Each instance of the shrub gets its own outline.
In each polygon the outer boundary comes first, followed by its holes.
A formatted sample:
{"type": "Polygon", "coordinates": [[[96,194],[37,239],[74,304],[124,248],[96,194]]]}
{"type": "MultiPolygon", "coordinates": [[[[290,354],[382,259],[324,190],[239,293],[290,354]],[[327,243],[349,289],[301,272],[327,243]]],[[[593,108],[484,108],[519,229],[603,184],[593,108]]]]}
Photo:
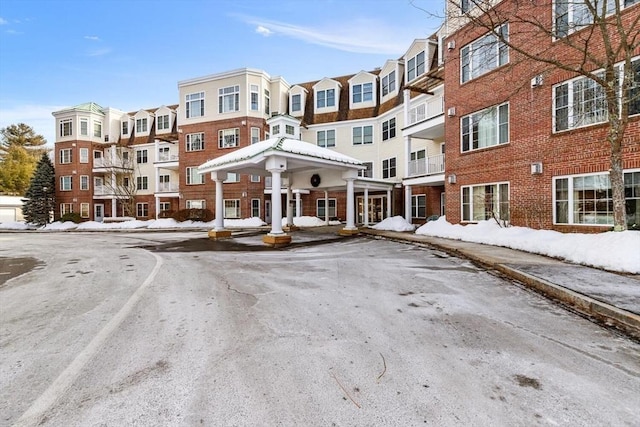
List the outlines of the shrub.
{"type": "Polygon", "coordinates": [[[59,221],[62,222],[70,221],[76,223],[76,224],[81,222],[82,220],[79,213],[75,212],[71,212],[63,215],[61,217],[59,221]]]}
{"type": "Polygon", "coordinates": [[[166,211],[162,211],[158,214],[158,218],[174,218],[174,216],[176,213],[176,211],[170,210],[164,210],[166,211]]]}
{"type": "Polygon", "coordinates": [[[172,217],[177,221],[182,222],[188,220],[196,221],[209,222],[214,219],[214,215],[212,211],[208,209],[184,209],[182,210],[176,211],[172,217]]]}

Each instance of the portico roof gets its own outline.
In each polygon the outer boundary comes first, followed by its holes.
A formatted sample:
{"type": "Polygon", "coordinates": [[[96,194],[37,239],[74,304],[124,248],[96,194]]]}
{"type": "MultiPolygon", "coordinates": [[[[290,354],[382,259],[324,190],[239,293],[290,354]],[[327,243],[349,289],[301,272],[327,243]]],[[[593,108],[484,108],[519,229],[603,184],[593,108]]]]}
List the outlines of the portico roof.
{"type": "Polygon", "coordinates": [[[287,171],[315,168],[333,168],[361,170],[365,168],[361,161],[352,157],[304,141],[282,137],[274,137],[234,151],[206,162],[198,167],[199,174],[220,171],[250,171],[254,174],[258,168],[262,169],[267,158],[275,156],[288,159],[287,171]]]}

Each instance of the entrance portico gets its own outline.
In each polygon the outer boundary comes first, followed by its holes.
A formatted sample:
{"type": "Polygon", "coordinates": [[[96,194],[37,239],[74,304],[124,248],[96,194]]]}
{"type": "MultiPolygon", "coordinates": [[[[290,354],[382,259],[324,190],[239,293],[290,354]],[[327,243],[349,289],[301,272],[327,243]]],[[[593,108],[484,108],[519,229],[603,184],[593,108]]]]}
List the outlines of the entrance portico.
{"type": "MultiPolygon", "coordinates": [[[[271,231],[262,239],[267,245],[288,244],[291,240],[291,236],[284,232],[282,226],[283,213],[282,200],[283,179],[286,175],[288,183],[286,187],[287,193],[311,189],[346,188],[347,210],[346,223],[340,234],[353,234],[358,232],[355,222],[355,206],[354,183],[358,176],[358,171],[364,169],[362,162],[356,159],[304,141],[283,137],[274,137],[237,150],[202,164],[197,168],[200,174],[211,173],[211,178],[216,184],[216,210],[213,230],[209,233],[212,238],[230,237],[230,231],[224,229],[224,211],[223,182],[228,172],[266,176],[271,176],[271,231]]],[[[286,211],[290,211],[288,202],[286,211]]]]}

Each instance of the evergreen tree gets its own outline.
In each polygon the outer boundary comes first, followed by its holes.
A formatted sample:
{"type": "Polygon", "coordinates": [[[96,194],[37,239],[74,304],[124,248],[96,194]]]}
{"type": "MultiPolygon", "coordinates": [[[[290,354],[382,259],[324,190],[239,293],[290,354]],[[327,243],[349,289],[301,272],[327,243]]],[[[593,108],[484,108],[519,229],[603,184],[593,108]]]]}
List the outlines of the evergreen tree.
{"type": "Polygon", "coordinates": [[[50,214],[53,210],[55,205],[55,176],[54,167],[48,155],[44,153],[37,165],[35,172],[31,179],[29,187],[26,193],[26,199],[23,199],[23,212],[25,219],[28,223],[33,223],[39,225],[44,225],[49,222],[50,214]]]}
{"type": "Polygon", "coordinates": [[[34,171],[39,158],[47,150],[45,146],[46,141],[42,135],[36,134],[31,127],[23,123],[15,125],[10,125],[5,128],[0,129],[0,193],[5,193],[11,195],[24,195],[34,171]]]}

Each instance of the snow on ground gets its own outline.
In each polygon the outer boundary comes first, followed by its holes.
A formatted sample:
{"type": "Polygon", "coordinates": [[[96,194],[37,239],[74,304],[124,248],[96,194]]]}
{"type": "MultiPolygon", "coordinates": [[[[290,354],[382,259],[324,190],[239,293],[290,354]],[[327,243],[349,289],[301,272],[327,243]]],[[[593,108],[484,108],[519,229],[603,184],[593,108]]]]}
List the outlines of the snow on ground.
{"type": "Polygon", "coordinates": [[[417,229],[416,234],[447,238],[466,241],[506,247],[563,259],[574,263],[592,266],[609,270],[640,274],[640,232],[636,231],[614,232],[607,232],[595,234],[565,233],[548,230],[538,230],[522,227],[500,227],[495,221],[489,220],[467,225],[453,224],[448,223],[445,217],[441,217],[437,220],[429,222],[417,229]]]}
{"type": "MultiPolygon", "coordinates": [[[[416,234],[460,240],[506,247],[563,259],[574,263],[592,266],[609,270],[640,274],[640,231],[615,232],[607,232],[595,234],[564,233],[548,230],[538,230],[522,227],[501,227],[494,221],[490,220],[464,226],[447,222],[445,217],[441,217],[437,220],[428,222],[416,230],[416,234]]],[[[213,221],[209,222],[190,221],[178,222],[172,219],[160,219],[144,221],[136,220],[120,222],[104,223],[90,221],[77,224],[70,222],[54,222],[40,229],[49,231],[82,230],[163,229],[188,228],[207,229],[214,226],[213,221]]],[[[415,227],[400,216],[394,216],[386,219],[371,227],[375,229],[406,232],[414,231],[415,227]]],[[[268,225],[259,218],[255,217],[244,219],[226,219],[224,223],[226,228],[256,228],[268,225]]],[[[319,218],[310,216],[294,217],[294,225],[301,227],[310,227],[325,226],[325,221],[319,218]]],[[[37,228],[21,222],[0,222],[0,230],[24,230],[37,228]]],[[[339,225],[340,221],[330,221],[330,225],[339,225]]],[[[285,217],[282,225],[286,225],[285,217]]]]}

